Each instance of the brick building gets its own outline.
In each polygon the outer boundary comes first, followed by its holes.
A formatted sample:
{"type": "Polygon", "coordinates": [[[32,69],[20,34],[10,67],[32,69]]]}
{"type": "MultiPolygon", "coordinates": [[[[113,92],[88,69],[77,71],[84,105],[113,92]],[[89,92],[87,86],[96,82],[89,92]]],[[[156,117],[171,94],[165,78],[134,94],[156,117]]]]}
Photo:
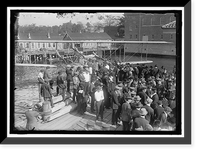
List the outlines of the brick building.
{"type": "Polygon", "coordinates": [[[167,55],[175,55],[176,53],[176,31],[175,27],[171,27],[165,28],[164,29],[165,25],[175,22],[176,22],[176,17],[175,19],[174,13],[158,14],[133,13],[125,13],[125,40],[132,41],[130,40],[137,41],[143,41],[141,40],[148,41],[160,41],[171,42],[171,44],[142,44],[144,45],[138,44],[126,44],[125,47],[125,52],[132,52],[136,53],[136,52],[152,54],[167,55]]]}

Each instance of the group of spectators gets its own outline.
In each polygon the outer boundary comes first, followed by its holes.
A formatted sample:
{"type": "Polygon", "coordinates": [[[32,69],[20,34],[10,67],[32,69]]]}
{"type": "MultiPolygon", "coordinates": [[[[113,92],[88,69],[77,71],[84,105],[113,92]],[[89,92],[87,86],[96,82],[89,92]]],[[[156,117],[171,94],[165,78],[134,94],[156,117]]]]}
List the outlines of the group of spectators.
{"type": "MultiPolygon", "coordinates": [[[[176,67],[170,72],[162,66],[159,69],[157,65],[152,66],[148,66],[144,64],[129,64],[131,63],[122,64],[115,62],[106,62],[106,61],[101,64],[95,63],[89,63],[86,65],[75,68],[68,64],[65,71],[59,71],[56,81],[57,87],[57,95],[62,94],[64,101],[66,92],[71,93],[74,102],[77,103],[77,110],[80,114],[84,114],[89,103],[91,113],[96,113],[96,120],[101,119],[104,123],[104,113],[105,109],[112,109],[112,125],[115,126],[119,124],[123,124],[123,131],[129,131],[142,130],[146,131],[175,130],[176,126],[176,67]],[[66,75],[65,79],[62,77],[64,72],[66,75]]],[[[43,91],[47,88],[42,87],[43,91]]],[[[47,80],[46,84],[48,84],[47,80]]]]}

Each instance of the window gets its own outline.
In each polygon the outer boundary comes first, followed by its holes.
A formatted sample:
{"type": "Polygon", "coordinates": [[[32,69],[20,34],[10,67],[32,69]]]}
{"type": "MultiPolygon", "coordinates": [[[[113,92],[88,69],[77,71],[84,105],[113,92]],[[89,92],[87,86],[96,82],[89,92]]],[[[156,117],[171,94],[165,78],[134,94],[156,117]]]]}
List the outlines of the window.
{"type": "Polygon", "coordinates": [[[53,47],[55,47],[55,43],[53,43],[53,47]]]}
{"type": "Polygon", "coordinates": [[[45,48],[45,43],[43,43],[43,48],[45,48]]]}
{"type": "Polygon", "coordinates": [[[132,34],[130,34],[130,39],[132,39],[132,34]]]}
{"type": "Polygon", "coordinates": [[[161,35],[161,39],[163,39],[163,35],[161,35]]]}
{"type": "Polygon", "coordinates": [[[142,24],[143,26],[145,21],[143,17],[142,22],[142,24]]]}
{"type": "Polygon", "coordinates": [[[154,35],[152,35],[152,39],[154,39],[154,35]]]}
{"type": "Polygon", "coordinates": [[[171,34],[170,37],[170,39],[173,39],[173,34],[171,34]]]}
{"type": "Polygon", "coordinates": [[[75,47],[80,47],[80,44],[75,44],[75,47]]]}
{"type": "Polygon", "coordinates": [[[34,48],[34,43],[32,43],[32,48],[34,48]]]}
{"type": "Polygon", "coordinates": [[[51,43],[49,43],[49,47],[51,47],[51,43]]]}
{"type": "Polygon", "coordinates": [[[135,36],[136,40],[138,37],[137,33],[135,36]]]}

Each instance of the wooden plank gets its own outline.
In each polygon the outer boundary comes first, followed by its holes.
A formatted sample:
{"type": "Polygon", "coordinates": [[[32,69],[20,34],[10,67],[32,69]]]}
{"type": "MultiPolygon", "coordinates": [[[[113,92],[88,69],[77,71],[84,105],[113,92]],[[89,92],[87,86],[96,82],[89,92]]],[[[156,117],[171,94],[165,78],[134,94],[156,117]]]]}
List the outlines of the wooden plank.
{"type": "Polygon", "coordinates": [[[72,128],[76,131],[79,131],[83,129],[81,127],[76,125],[77,126],[75,126],[72,128]]]}
{"type": "Polygon", "coordinates": [[[77,104],[73,103],[69,104],[68,106],[66,106],[59,110],[47,116],[47,121],[50,121],[59,117],[74,110],[77,106],[77,104]]]}
{"type": "Polygon", "coordinates": [[[58,118],[54,120],[50,121],[46,123],[41,124],[40,127],[42,129],[48,127],[49,127],[63,121],[65,119],[72,114],[69,113],[67,114],[66,114],[62,116],[61,116],[58,118]]]}
{"type": "Polygon", "coordinates": [[[61,124],[65,121],[72,117],[72,116],[76,114],[76,112],[72,112],[74,113],[69,113],[64,115],[60,118],[58,118],[50,122],[46,123],[44,123],[46,124],[40,127],[43,129],[49,129],[50,130],[55,127],[59,125],[60,124],[61,124]],[[51,124],[48,124],[49,123],[51,124]]]}
{"type": "Polygon", "coordinates": [[[60,129],[65,130],[66,130],[72,126],[72,125],[77,123],[78,122],[82,119],[82,116],[77,116],[71,119],[66,123],[62,124],[62,128],[60,129]]]}
{"type": "Polygon", "coordinates": [[[70,124],[71,121],[75,120],[78,114],[77,113],[77,112],[73,114],[69,114],[69,116],[68,117],[63,119],[62,122],[57,123],[56,126],[52,127],[53,128],[59,128],[59,129],[63,128],[66,124],[70,124]]]}

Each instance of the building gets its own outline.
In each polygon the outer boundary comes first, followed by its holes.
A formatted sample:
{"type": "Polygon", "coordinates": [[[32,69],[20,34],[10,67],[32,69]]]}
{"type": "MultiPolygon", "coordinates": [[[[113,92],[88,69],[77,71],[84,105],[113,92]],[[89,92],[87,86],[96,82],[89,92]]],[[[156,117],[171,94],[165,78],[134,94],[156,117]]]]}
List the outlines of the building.
{"type": "MultiPolygon", "coordinates": [[[[80,33],[75,33],[67,32],[64,37],[63,40],[73,40],[80,41],[108,41],[112,42],[113,39],[106,33],[102,32],[103,33],[92,33],[88,32],[80,33]]],[[[84,42],[82,43],[72,43],[72,47],[77,47],[79,51],[82,51],[86,54],[95,51],[99,50],[98,51],[97,53],[101,56],[103,51],[108,50],[112,50],[112,44],[110,43],[92,43],[84,42]],[[102,52],[100,52],[101,50],[102,52]]],[[[64,48],[66,48],[70,47],[71,44],[67,43],[65,43],[64,46],[64,48]]]]}
{"type": "Polygon", "coordinates": [[[176,55],[176,30],[175,27],[173,32],[171,32],[165,28],[162,28],[167,24],[171,23],[172,22],[176,22],[176,17],[175,19],[174,13],[159,14],[155,14],[135,13],[126,13],[125,16],[125,40],[130,41],[161,41],[170,42],[170,44],[140,44],[126,44],[124,50],[125,48],[125,52],[132,53],[144,53],[162,55],[176,55]]]}
{"type": "MultiPolygon", "coordinates": [[[[57,49],[58,50],[62,50],[64,45],[62,44],[64,43],[57,43],[57,46],[56,43],[48,43],[32,42],[19,42],[19,47],[24,49],[28,51],[38,51],[42,49],[53,50],[57,49]]],[[[52,33],[19,33],[17,37],[18,40],[62,40],[63,38],[64,37],[58,34],[52,33]]]]}

